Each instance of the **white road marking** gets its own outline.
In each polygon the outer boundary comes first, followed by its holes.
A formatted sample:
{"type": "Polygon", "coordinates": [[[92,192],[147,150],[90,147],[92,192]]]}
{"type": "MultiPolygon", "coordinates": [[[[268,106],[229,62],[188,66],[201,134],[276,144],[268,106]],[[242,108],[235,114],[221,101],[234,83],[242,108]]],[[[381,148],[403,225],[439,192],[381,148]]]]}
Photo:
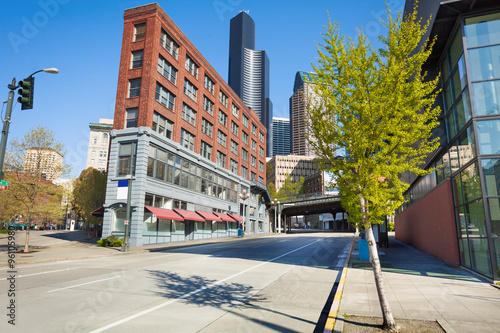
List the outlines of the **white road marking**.
{"type": "Polygon", "coordinates": [[[54,292],[67,289],[73,288],[85,285],[87,285],[95,283],[112,279],[118,278],[121,276],[113,276],[115,277],[111,277],[103,279],[97,280],[90,282],[80,284],[66,287],[61,288],[48,291],[48,293],[54,292]]]}
{"type": "MultiPolygon", "coordinates": [[[[21,275],[17,275],[16,278],[18,278],[32,276],[46,274],[58,272],[72,270],[77,268],[67,268],[65,269],[50,271],[48,271],[36,273],[21,275]]],[[[7,280],[7,278],[1,278],[0,281],[3,280],[7,280]]]]}
{"type": "Polygon", "coordinates": [[[107,325],[91,332],[92,333],[99,333],[132,320],[169,305],[174,303],[179,300],[184,299],[208,289],[218,285],[226,281],[260,267],[295,252],[307,247],[321,240],[317,240],[281,255],[262,263],[244,270],[240,272],[218,281],[188,293],[166,302],[160,304],[115,322],[107,325]]]}
{"type": "Polygon", "coordinates": [[[253,247],[254,248],[260,248],[266,246],[267,244],[266,245],[262,245],[253,247]]]}

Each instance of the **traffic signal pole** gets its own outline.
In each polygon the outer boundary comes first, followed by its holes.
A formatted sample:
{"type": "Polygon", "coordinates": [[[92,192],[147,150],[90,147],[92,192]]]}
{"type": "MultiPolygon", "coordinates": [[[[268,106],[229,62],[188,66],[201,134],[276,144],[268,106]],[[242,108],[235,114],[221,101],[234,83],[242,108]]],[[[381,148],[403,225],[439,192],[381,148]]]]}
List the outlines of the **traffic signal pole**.
{"type": "Polygon", "coordinates": [[[8,134],[11,121],[10,120],[12,112],[13,103],[14,97],[14,91],[17,87],[15,78],[13,78],[12,83],[8,85],[9,90],[10,89],[8,97],[5,118],[3,121],[3,126],[1,139],[0,144],[0,179],[3,179],[4,175],[3,168],[4,161],[8,134]]]}

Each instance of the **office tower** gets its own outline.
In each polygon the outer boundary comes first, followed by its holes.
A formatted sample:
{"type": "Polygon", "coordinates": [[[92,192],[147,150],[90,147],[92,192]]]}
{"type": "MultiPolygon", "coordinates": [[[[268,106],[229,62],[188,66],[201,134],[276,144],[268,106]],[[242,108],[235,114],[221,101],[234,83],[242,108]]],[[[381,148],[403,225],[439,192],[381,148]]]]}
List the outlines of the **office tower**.
{"type": "Polygon", "coordinates": [[[296,73],[294,85],[293,94],[290,98],[289,102],[290,118],[290,122],[291,154],[296,155],[311,156],[315,156],[313,151],[309,142],[311,139],[307,134],[307,128],[306,124],[307,120],[307,105],[313,100],[315,94],[312,87],[314,73],[300,71],[296,73]]]}
{"type": "MultiPolygon", "coordinates": [[[[453,265],[459,265],[493,280],[500,279],[500,244],[498,236],[500,232],[500,94],[500,3],[496,1],[447,1],[421,0],[418,4],[418,16],[425,23],[430,17],[430,25],[424,40],[429,36],[436,39],[432,52],[423,68],[428,74],[427,79],[432,80],[439,76],[441,92],[435,103],[442,108],[442,124],[434,133],[440,140],[441,146],[427,158],[425,167],[430,171],[429,175],[409,179],[410,187],[406,194],[408,201],[400,210],[395,219],[396,237],[432,255],[453,265]]],[[[408,13],[413,10],[415,1],[407,0],[404,11],[408,13]]]]}
{"type": "Polygon", "coordinates": [[[242,11],[230,20],[229,70],[228,81],[229,85],[248,107],[252,108],[257,114],[267,130],[267,156],[271,156],[272,152],[272,137],[271,133],[272,119],[272,103],[270,99],[269,86],[269,60],[265,51],[261,50],[255,50],[255,24],[253,20],[246,12],[242,11]]]}
{"type": "Polygon", "coordinates": [[[62,169],[63,157],[60,153],[52,149],[48,148],[29,148],[25,150],[23,165],[23,170],[29,172],[34,172],[40,174],[41,177],[50,180],[55,180],[60,178],[62,169]]]}
{"type": "Polygon", "coordinates": [[[123,238],[126,220],[131,228],[130,242],[131,246],[237,235],[238,224],[244,220],[239,216],[246,214],[246,233],[268,232],[265,207],[258,199],[266,182],[265,164],[266,130],[255,112],[247,107],[157,3],[125,10],[124,27],[115,111],[109,156],[108,179],[103,221],[103,238],[113,233],[123,238]],[[131,202],[133,211],[129,222],[126,217],[127,195],[127,181],[131,163],[133,171],[131,202]],[[244,191],[253,195],[243,200],[237,195],[244,191]]]}
{"type": "Polygon", "coordinates": [[[282,118],[274,117],[272,125],[272,143],[273,145],[272,156],[281,155],[290,155],[290,120],[286,118],[282,118]]]}
{"type": "Polygon", "coordinates": [[[100,171],[107,172],[107,166],[109,146],[110,141],[109,140],[110,131],[112,130],[113,126],[113,119],[99,119],[99,123],[89,123],[90,131],[89,142],[87,158],[86,168],[92,167],[100,171]]]}

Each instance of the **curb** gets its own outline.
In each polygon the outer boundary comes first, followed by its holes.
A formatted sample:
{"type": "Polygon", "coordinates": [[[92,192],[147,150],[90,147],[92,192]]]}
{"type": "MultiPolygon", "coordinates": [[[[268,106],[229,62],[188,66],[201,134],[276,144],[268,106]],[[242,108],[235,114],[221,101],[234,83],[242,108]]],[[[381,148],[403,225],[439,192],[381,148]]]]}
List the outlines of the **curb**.
{"type": "Polygon", "coordinates": [[[343,291],[350,259],[351,254],[354,244],[355,236],[353,236],[350,248],[348,252],[340,278],[339,282],[327,319],[323,332],[326,333],[330,333],[334,331],[335,326],[339,308],[340,306],[340,301],[342,297],[343,291]]]}

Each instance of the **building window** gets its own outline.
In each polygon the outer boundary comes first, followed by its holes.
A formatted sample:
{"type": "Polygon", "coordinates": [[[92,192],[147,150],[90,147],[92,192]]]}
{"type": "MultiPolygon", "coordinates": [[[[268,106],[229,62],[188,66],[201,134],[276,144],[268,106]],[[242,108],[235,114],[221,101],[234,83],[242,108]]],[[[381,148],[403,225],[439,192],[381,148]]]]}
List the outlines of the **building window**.
{"type": "Polygon", "coordinates": [[[95,157],[96,153],[97,152],[93,150],[92,153],[92,157],[95,157]]]}
{"type": "Polygon", "coordinates": [[[210,137],[212,137],[213,126],[214,125],[207,120],[208,119],[202,118],[202,119],[202,132],[209,136],[210,137]]]}
{"type": "Polygon", "coordinates": [[[164,57],[160,55],[158,61],[158,71],[174,84],[176,84],[177,73],[177,69],[174,68],[164,57]]]}
{"type": "Polygon", "coordinates": [[[94,165],[95,163],[95,159],[91,159],[91,165],[94,165]]]}
{"type": "Polygon", "coordinates": [[[256,125],[252,124],[252,128],[251,130],[252,134],[257,135],[257,129],[256,125]]]}
{"type": "Polygon", "coordinates": [[[226,166],[226,155],[219,151],[217,151],[217,164],[222,167],[225,168],[226,166]]]}
{"type": "Polygon", "coordinates": [[[246,144],[248,144],[248,134],[244,131],[242,131],[242,141],[246,144]]]}
{"type": "Polygon", "coordinates": [[[251,171],[251,176],[250,180],[252,181],[256,181],[256,173],[252,172],[251,171]]]}
{"type": "Polygon", "coordinates": [[[219,110],[219,121],[223,126],[227,127],[227,115],[221,110],[219,110]]]}
{"type": "Polygon", "coordinates": [[[256,165],[257,160],[255,156],[251,155],[251,165],[255,167],[256,165]]]}
{"type": "Polygon", "coordinates": [[[204,86],[212,95],[214,94],[214,90],[215,84],[207,75],[205,75],[204,82],[204,86]]]}
{"type": "Polygon", "coordinates": [[[138,109],[139,108],[129,108],[131,109],[126,109],[126,119],[125,128],[128,128],[137,127],[138,109]]]}
{"type": "Polygon", "coordinates": [[[95,146],[98,142],[98,139],[96,138],[93,139],[93,143],[95,146]]]}
{"type": "Polygon", "coordinates": [[[155,99],[169,109],[173,111],[175,106],[175,96],[169,91],[157,82],[156,89],[155,99]]]}
{"type": "Polygon", "coordinates": [[[242,159],[247,162],[248,162],[248,151],[246,149],[242,148],[242,159]]]}
{"type": "Polygon", "coordinates": [[[182,128],[181,129],[181,137],[180,142],[182,146],[191,150],[194,151],[195,137],[194,135],[182,128]]]}
{"type": "Polygon", "coordinates": [[[239,127],[233,120],[231,123],[231,131],[237,138],[239,135],[239,127]]]}
{"type": "Polygon", "coordinates": [[[183,119],[184,119],[194,126],[196,125],[196,111],[187,105],[188,104],[183,103],[182,114],[183,119]]]}
{"type": "Polygon", "coordinates": [[[219,94],[219,99],[221,104],[223,104],[227,109],[228,103],[228,98],[226,94],[221,90],[219,94]]]}
{"type": "Polygon", "coordinates": [[[264,143],[265,137],[263,133],[259,131],[259,140],[263,143],[264,143]]]}
{"type": "Polygon", "coordinates": [[[138,97],[140,94],[141,79],[139,78],[135,78],[137,79],[133,79],[129,80],[129,97],[138,97]]]}
{"type": "Polygon", "coordinates": [[[174,123],[156,112],[154,112],[152,129],[157,132],[161,135],[167,137],[168,139],[172,139],[173,127],[174,123]]]}
{"type": "Polygon", "coordinates": [[[145,35],[146,23],[142,23],[140,24],[136,24],[134,27],[134,41],[140,41],[145,39],[145,35]]]}
{"type": "Polygon", "coordinates": [[[162,29],[161,33],[160,42],[161,45],[176,59],[178,59],[178,54],[179,46],[173,39],[170,35],[169,35],[162,29]]]}
{"type": "Polygon", "coordinates": [[[236,155],[238,155],[238,144],[233,140],[231,140],[231,152],[232,152],[236,155]]]}
{"type": "Polygon", "coordinates": [[[107,133],[103,133],[103,142],[106,143],[107,143],[108,138],[108,134],[107,133]]]}
{"type": "Polygon", "coordinates": [[[198,89],[189,81],[185,79],[184,84],[184,93],[193,100],[196,101],[197,99],[197,91],[198,89]]]}
{"type": "Polygon", "coordinates": [[[264,148],[260,146],[259,147],[259,156],[264,157],[264,148]]]}
{"type": "Polygon", "coordinates": [[[246,167],[242,166],[241,169],[241,175],[243,179],[248,180],[248,169],[246,167]]]}
{"type": "Polygon", "coordinates": [[[131,64],[131,68],[137,68],[142,67],[143,59],[143,50],[132,51],[131,64]]]}
{"type": "MultiPolygon", "coordinates": [[[[120,143],[119,152],[118,171],[118,175],[128,175],[130,170],[131,158],[131,154],[136,155],[136,145],[134,145],[134,150],[132,153],[132,143],[120,143]]],[[[135,163],[132,166],[132,175],[135,174],[135,163]]],[[[135,158],[134,157],[134,162],[135,162],[135,158]]]]}
{"type": "Polygon", "coordinates": [[[257,145],[256,141],[252,139],[251,142],[251,146],[252,150],[256,151],[256,147],[257,145]]]}
{"type": "Polygon", "coordinates": [[[249,121],[248,117],[244,114],[243,113],[242,121],[243,125],[248,128],[249,122],[249,121]]]}
{"type": "Polygon", "coordinates": [[[238,165],[237,161],[236,161],[232,159],[230,159],[230,171],[236,174],[237,174],[238,165]]]}
{"type": "Polygon", "coordinates": [[[214,107],[214,103],[209,99],[205,96],[203,96],[203,108],[205,111],[211,115],[213,115],[214,107]]]}
{"type": "Polygon", "coordinates": [[[227,135],[221,131],[219,129],[218,134],[218,143],[223,146],[226,147],[226,145],[227,135]]]}
{"type": "Polygon", "coordinates": [[[259,162],[259,171],[263,172],[264,170],[264,163],[260,161],[259,162]]]}
{"type": "Polygon", "coordinates": [[[201,141],[201,144],[200,155],[208,159],[209,160],[211,160],[212,150],[212,146],[211,146],[203,141],[201,141]]]}
{"type": "Polygon", "coordinates": [[[186,55],[185,68],[188,72],[192,74],[195,78],[198,78],[198,71],[199,67],[190,57],[186,55]]]}
{"type": "Polygon", "coordinates": [[[232,114],[237,118],[239,118],[239,109],[233,102],[232,107],[232,114]]]}

